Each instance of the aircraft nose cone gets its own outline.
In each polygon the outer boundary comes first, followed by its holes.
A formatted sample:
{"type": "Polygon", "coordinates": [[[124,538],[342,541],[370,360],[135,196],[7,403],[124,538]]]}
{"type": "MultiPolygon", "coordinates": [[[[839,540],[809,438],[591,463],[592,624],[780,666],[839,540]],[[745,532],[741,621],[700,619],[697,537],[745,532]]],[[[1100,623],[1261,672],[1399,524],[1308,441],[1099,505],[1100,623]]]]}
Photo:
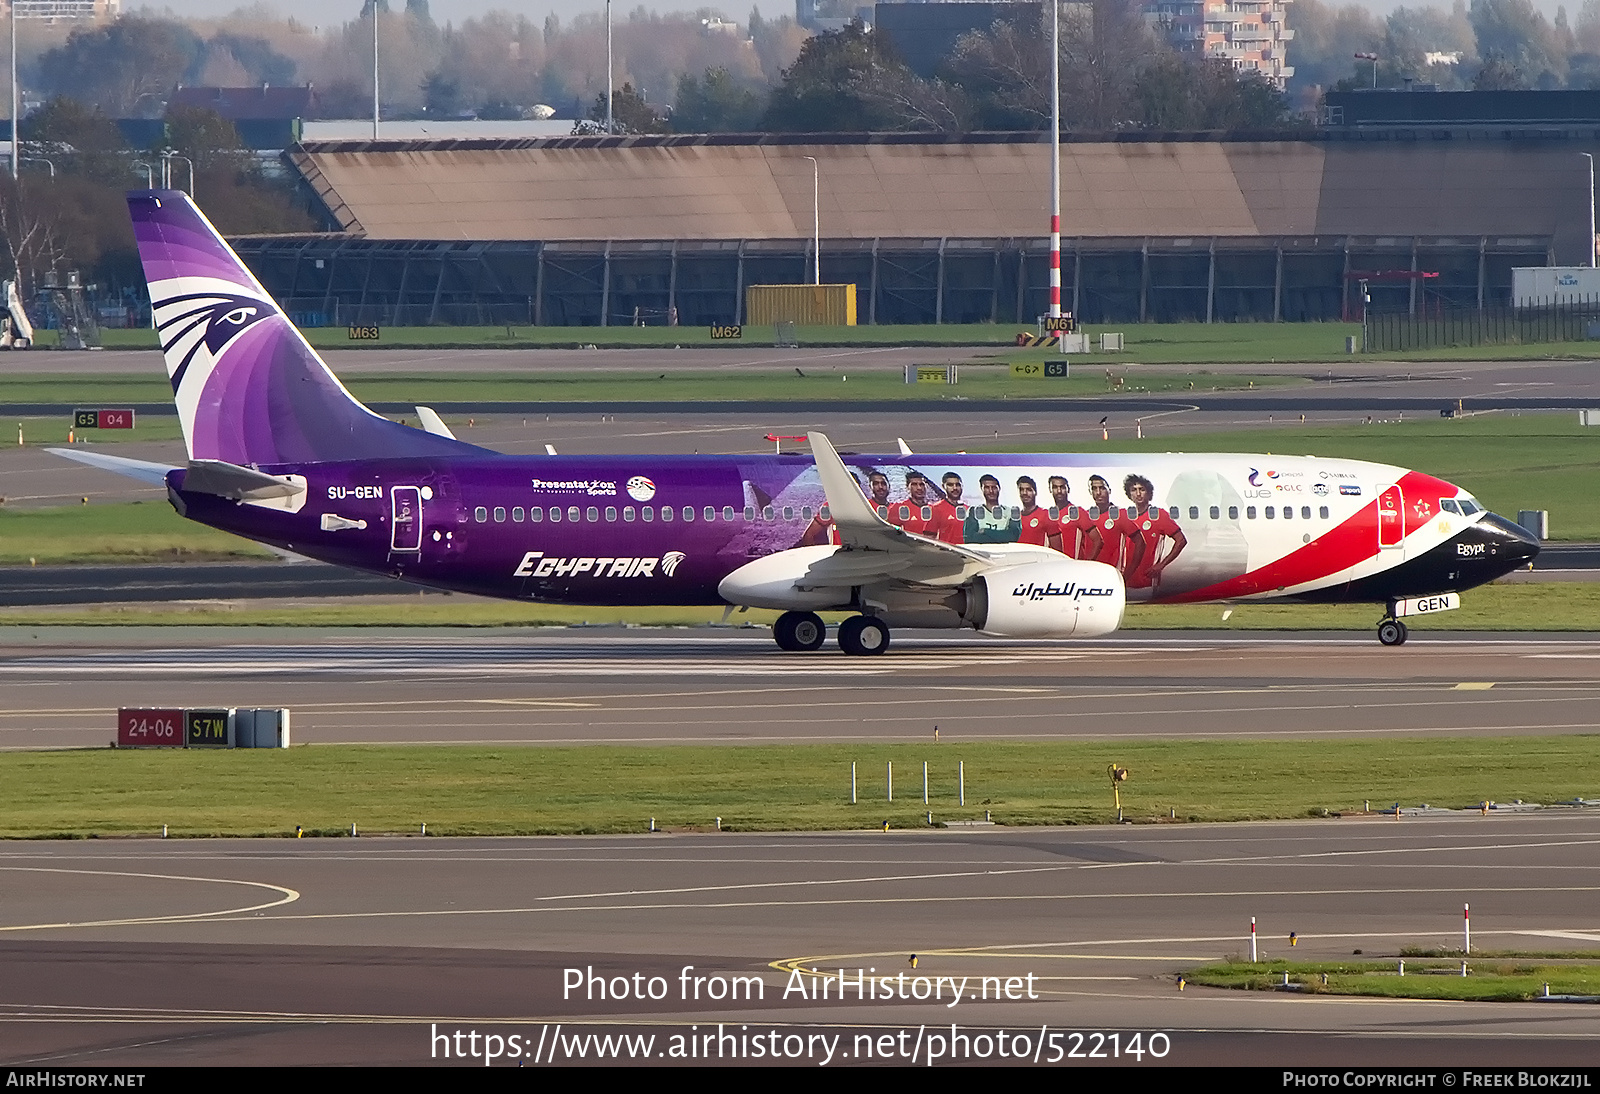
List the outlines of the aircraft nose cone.
{"type": "Polygon", "coordinates": [[[1536,558],[1541,549],[1539,540],[1528,531],[1512,521],[1490,512],[1480,523],[1480,527],[1484,527],[1496,549],[1495,553],[1498,560],[1516,567],[1525,566],[1536,558]]]}

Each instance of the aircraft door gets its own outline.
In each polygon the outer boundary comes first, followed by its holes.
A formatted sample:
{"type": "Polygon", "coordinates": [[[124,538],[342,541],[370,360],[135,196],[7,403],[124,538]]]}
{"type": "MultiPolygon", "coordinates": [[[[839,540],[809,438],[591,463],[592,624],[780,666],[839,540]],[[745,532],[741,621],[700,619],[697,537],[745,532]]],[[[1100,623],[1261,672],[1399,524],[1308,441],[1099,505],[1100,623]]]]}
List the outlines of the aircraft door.
{"type": "Polygon", "coordinates": [[[1404,538],[1403,499],[1401,489],[1393,484],[1381,488],[1377,502],[1378,534],[1380,550],[1403,549],[1404,538]]]}
{"type": "Polygon", "coordinates": [[[395,552],[420,552],[422,541],[422,494],[420,488],[415,486],[395,486],[390,489],[392,508],[392,527],[391,550],[395,552]]]}

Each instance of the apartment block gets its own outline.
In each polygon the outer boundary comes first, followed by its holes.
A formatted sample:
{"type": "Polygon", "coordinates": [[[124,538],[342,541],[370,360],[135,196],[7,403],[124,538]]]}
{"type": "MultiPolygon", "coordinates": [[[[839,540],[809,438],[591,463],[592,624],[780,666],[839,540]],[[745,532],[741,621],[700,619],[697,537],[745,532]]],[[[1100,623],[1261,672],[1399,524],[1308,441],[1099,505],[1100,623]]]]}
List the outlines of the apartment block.
{"type": "Polygon", "coordinates": [[[1290,0],[1154,0],[1145,7],[1146,16],[1177,51],[1226,60],[1239,72],[1256,72],[1281,88],[1295,70],[1288,63],[1287,44],[1295,35],[1287,25],[1286,8],[1290,0]]]}

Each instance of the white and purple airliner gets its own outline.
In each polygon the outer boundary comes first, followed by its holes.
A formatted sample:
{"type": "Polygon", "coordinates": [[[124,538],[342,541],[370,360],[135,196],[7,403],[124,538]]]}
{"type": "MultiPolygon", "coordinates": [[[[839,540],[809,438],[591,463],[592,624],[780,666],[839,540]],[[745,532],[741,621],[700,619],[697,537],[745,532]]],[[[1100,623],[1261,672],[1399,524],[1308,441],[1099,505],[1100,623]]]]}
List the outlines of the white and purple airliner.
{"type": "Polygon", "coordinates": [[[1287,600],[1383,604],[1378,638],[1389,646],[1405,642],[1405,617],[1457,607],[1460,593],[1525,565],[1538,553],[1537,541],[1448,482],[1405,468],[1350,460],[1258,455],[1034,454],[840,455],[821,433],[810,434],[810,456],[512,456],[462,442],[426,407],[418,430],[371,412],[349,393],[186,195],[166,190],[130,193],[129,206],[188,453],[184,467],[131,460],[80,448],[56,450],[63,456],[166,486],[175,510],[189,519],[303,555],[428,586],[516,600],[591,605],[720,605],[777,609],[774,637],[784,650],[816,650],[828,637],[820,612],[847,612],[836,639],[846,654],[881,654],[894,626],[974,629],[991,635],[1036,638],[1094,637],[1115,631],[1128,603],[1287,600]]]}

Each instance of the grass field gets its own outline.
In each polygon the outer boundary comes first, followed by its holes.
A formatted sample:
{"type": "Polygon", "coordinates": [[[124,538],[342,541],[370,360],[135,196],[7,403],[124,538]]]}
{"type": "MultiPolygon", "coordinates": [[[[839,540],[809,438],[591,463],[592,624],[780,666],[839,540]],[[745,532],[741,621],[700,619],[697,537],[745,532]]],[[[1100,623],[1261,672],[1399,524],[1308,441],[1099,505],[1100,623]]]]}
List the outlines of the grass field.
{"type": "MultiPolygon", "coordinates": [[[[1101,395],[1236,390],[1307,383],[1301,377],[1221,374],[1199,371],[1113,370],[1120,387],[1107,382],[1105,368],[1081,369],[1069,378],[1043,380],[1012,376],[1008,362],[962,367],[959,385],[908,384],[894,371],[851,372],[847,367],[824,364],[801,376],[794,371],[741,374],[683,371],[430,375],[353,375],[345,383],[356,397],[368,403],[503,403],[749,401],[807,402],[882,400],[936,401],[952,399],[1059,398],[1101,395]]],[[[8,404],[55,404],[65,406],[107,406],[170,403],[171,387],[163,377],[114,374],[16,375],[0,380],[0,411],[8,404]]],[[[135,431],[88,431],[96,441],[127,439],[160,423],[163,416],[144,415],[135,431]]],[[[64,440],[67,419],[63,416],[58,432],[64,440]]]]}
{"type": "MultiPolygon", "coordinates": [[[[1096,346],[1100,332],[1124,333],[1126,349],[1122,354],[1091,354],[1073,359],[1090,361],[1131,360],[1152,363],[1286,362],[1329,362],[1347,359],[1346,337],[1361,337],[1360,323],[1317,322],[1309,323],[1265,323],[1091,324],[1084,328],[1096,346]]],[[[669,348],[676,345],[717,346],[734,350],[773,345],[773,328],[746,326],[741,340],[712,342],[708,327],[384,327],[379,342],[351,342],[344,327],[306,329],[307,339],[318,348],[520,348],[598,346],[608,348],[669,348]]],[[[839,327],[798,327],[796,340],[804,347],[867,345],[931,345],[1012,346],[1019,330],[1032,332],[1033,324],[930,324],[839,327]]],[[[1594,356],[1590,344],[1575,342],[1434,349],[1384,355],[1385,359],[1532,359],[1594,356]]],[[[154,332],[146,330],[104,331],[106,348],[139,348],[156,346],[154,332]]],[[[51,332],[40,332],[43,344],[51,332]]]]}
{"type": "MultiPolygon", "coordinates": [[[[1132,771],[1121,792],[1124,813],[1135,822],[1236,820],[1304,817],[1360,809],[1364,800],[1468,807],[1484,799],[1543,801],[1600,796],[1600,754],[1593,736],[1319,741],[1315,749],[1294,741],[1155,741],[1080,743],[933,742],[892,745],[720,746],[299,746],[286,750],[101,750],[11,753],[0,766],[0,837],[151,833],[168,824],[172,835],[287,835],[299,824],[309,832],[415,832],[423,822],[438,835],[644,831],[653,816],[660,827],[713,827],[717,816],[733,831],[806,830],[925,826],[926,810],[938,821],[983,818],[1010,825],[1107,823],[1115,818],[1105,769],[1114,762],[1132,771]],[[859,804],[849,804],[850,763],[857,763],[859,804]],[[965,764],[966,806],[958,804],[957,762],[965,764]],[[921,801],[921,763],[929,763],[930,802],[921,801]],[[886,769],[895,767],[896,801],[885,800],[886,769]]],[[[107,738],[114,736],[113,715],[107,711],[107,738]]],[[[302,732],[315,715],[300,712],[302,732]]]]}
{"type": "MultiPolygon", "coordinates": [[[[666,349],[676,345],[711,346],[735,351],[774,346],[774,328],[746,325],[739,340],[712,340],[709,327],[517,327],[382,327],[380,341],[350,341],[345,327],[307,328],[303,334],[317,348],[443,348],[632,347],[666,349]]],[[[1127,349],[1122,358],[1168,361],[1302,360],[1317,361],[1343,358],[1346,336],[1360,336],[1360,324],[1330,323],[1289,324],[1114,324],[1086,327],[1095,346],[1101,331],[1125,333],[1127,349]]],[[[1018,331],[1034,332],[1034,324],[990,324],[799,326],[796,333],[800,346],[945,346],[1014,347],[1018,331]]],[[[153,330],[103,331],[106,348],[143,348],[157,346],[153,330]]]]}
{"type": "MultiPolygon", "coordinates": [[[[643,607],[613,608],[533,604],[431,593],[390,597],[338,599],[288,603],[204,601],[131,604],[0,607],[0,625],[164,625],[351,627],[457,627],[470,628],[591,625],[695,626],[721,621],[721,607],[643,607]]],[[[1600,584],[1555,583],[1486,586],[1464,594],[1461,610],[1407,621],[1413,632],[1444,631],[1600,631],[1600,584]]],[[[1376,605],[1246,604],[1234,606],[1225,622],[1221,605],[1135,605],[1128,608],[1123,630],[1199,629],[1220,631],[1311,630],[1372,631],[1382,610],[1376,605]]],[[[731,615],[730,623],[769,627],[778,612],[755,610],[731,615]]],[[[843,618],[840,613],[823,613],[831,624],[843,618]]]]}
{"type": "Polygon", "coordinates": [[[146,414],[136,418],[136,428],[129,430],[74,430],[70,413],[51,417],[29,416],[0,417],[0,436],[5,436],[4,430],[21,428],[25,442],[30,445],[66,445],[71,432],[76,442],[100,445],[109,443],[177,440],[183,436],[177,414],[165,415],[146,414]]]}
{"type": "Polygon", "coordinates": [[[47,565],[68,563],[206,561],[272,558],[276,556],[256,543],[180,518],[165,499],[139,502],[32,509],[0,508],[0,565],[47,565]]]}
{"type": "Polygon", "coordinates": [[[1405,976],[1399,974],[1399,960],[1340,962],[1232,962],[1195,969],[1184,975],[1194,985],[1265,991],[1283,990],[1285,979],[1306,994],[1354,995],[1402,998],[1495,1001],[1527,1001],[1544,994],[1546,985],[1551,995],[1600,996],[1600,965],[1591,961],[1544,963],[1498,959],[1481,954],[1468,960],[1469,975],[1462,977],[1460,957],[1446,961],[1405,959],[1405,976]]]}

